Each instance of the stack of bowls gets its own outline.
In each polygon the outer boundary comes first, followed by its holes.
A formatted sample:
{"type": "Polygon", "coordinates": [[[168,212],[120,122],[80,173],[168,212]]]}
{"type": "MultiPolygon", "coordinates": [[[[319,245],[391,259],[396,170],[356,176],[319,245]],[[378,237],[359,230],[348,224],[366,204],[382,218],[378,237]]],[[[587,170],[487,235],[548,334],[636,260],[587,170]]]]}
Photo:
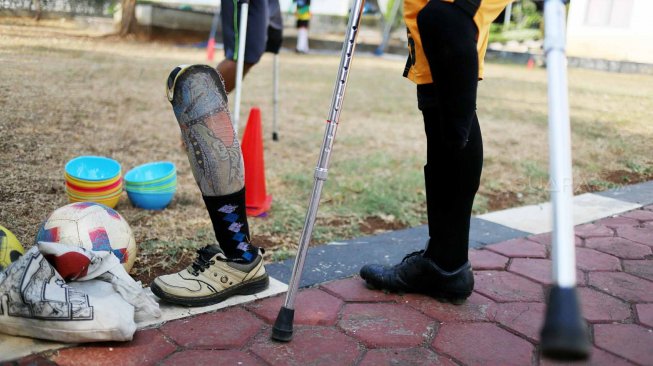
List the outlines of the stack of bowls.
{"type": "Polygon", "coordinates": [[[170,203],[176,191],[177,183],[177,179],[176,168],[174,163],[166,161],[148,163],[138,166],[126,173],[124,178],[125,184],[125,189],[132,204],[136,207],[153,210],[161,210],[167,207],[170,203]]]}
{"type": "Polygon", "coordinates": [[[109,158],[98,156],[81,156],[68,161],[65,166],[65,182],[66,192],[70,202],[82,202],[89,201],[103,204],[109,207],[114,208],[118,203],[123,190],[123,183],[120,164],[116,161],[109,158]]]}

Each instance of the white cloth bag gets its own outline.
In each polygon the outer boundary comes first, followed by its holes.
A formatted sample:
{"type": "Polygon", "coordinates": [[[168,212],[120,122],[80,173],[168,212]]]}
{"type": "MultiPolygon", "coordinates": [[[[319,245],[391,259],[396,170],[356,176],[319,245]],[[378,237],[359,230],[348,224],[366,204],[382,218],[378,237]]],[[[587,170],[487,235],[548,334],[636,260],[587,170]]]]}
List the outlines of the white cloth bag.
{"type": "Polygon", "coordinates": [[[102,251],[92,251],[56,243],[40,242],[0,274],[0,332],[13,335],[52,340],[62,342],[126,341],[131,340],[136,329],[134,318],[135,311],[142,311],[158,317],[160,313],[157,303],[146,295],[141,286],[128,275],[113,253],[102,251]],[[67,283],[57,269],[64,273],[67,279],[75,279],[67,283]]]}

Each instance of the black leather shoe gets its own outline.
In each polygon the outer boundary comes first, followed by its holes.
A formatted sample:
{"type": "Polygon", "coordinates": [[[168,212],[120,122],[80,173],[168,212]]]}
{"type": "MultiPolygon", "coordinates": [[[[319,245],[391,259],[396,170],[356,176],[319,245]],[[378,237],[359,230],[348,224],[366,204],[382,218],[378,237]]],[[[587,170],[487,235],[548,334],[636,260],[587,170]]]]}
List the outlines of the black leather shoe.
{"type": "Polygon", "coordinates": [[[442,301],[461,304],[471,295],[474,285],[474,280],[471,265],[469,261],[454,271],[447,272],[438,267],[433,260],[423,256],[423,251],[418,251],[407,255],[399,264],[391,267],[374,264],[363,266],[360,271],[361,277],[372,287],[393,292],[406,293],[419,293],[428,295],[442,301]]]}

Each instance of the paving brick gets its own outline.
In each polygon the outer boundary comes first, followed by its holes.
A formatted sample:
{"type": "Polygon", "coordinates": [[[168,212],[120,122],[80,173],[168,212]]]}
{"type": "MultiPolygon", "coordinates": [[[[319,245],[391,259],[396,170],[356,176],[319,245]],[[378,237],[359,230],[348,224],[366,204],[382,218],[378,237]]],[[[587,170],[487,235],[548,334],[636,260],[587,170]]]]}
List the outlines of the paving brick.
{"type": "Polygon", "coordinates": [[[587,271],[616,271],[621,270],[621,265],[619,259],[617,257],[588,248],[576,248],[576,262],[577,268],[587,271]]]}
{"type": "Polygon", "coordinates": [[[653,260],[625,260],[621,262],[623,263],[624,271],[633,275],[647,279],[653,281],[653,260]]]}
{"type": "Polygon", "coordinates": [[[356,340],[331,327],[300,326],[294,328],[293,338],[291,342],[283,343],[270,340],[269,331],[257,336],[249,350],[269,364],[275,366],[334,365],[332,366],[351,365],[360,357],[360,348],[356,340]]]}
{"type": "Polygon", "coordinates": [[[585,361],[565,362],[553,361],[542,358],[541,357],[539,366],[634,366],[634,364],[600,349],[595,347],[590,350],[590,355],[589,359],[585,361]]]}
{"type": "Polygon", "coordinates": [[[378,290],[368,289],[364,280],[357,276],[350,278],[331,282],[320,285],[321,289],[348,302],[388,302],[400,300],[402,296],[378,290]]]}
{"type": "Polygon", "coordinates": [[[620,216],[611,217],[602,219],[595,222],[597,225],[601,225],[609,227],[615,229],[622,227],[634,226],[640,223],[636,220],[631,218],[620,216]]]}
{"type": "Polygon", "coordinates": [[[631,241],[630,240],[618,237],[612,237],[608,238],[591,238],[586,240],[585,246],[623,259],[643,259],[647,256],[653,254],[651,247],[631,241]]]}
{"type": "Polygon", "coordinates": [[[620,321],[625,320],[631,317],[631,309],[629,304],[611,296],[587,287],[578,287],[577,289],[580,299],[583,317],[589,322],[597,322],[620,321]]]}
{"type": "Polygon", "coordinates": [[[399,304],[382,303],[364,304],[353,303],[345,305],[341,319],[337,325],[348,334],[360,340],[368,347],[373,348],[406,347],[414,347],[422,343],[432,331],[435,325],[434,321],[411,307],[399,304]]]}
{"type": "Polygon", "coordinates": [[[471,263],[474,270],[504,270],[508,262],[509,258],[491,251],[481,249],[483,250],[469,250],[469,259],[471,263]]]}
{"type": "Polygon", "coordinates": [[[544,321],[544,316],[546,308],[545,303],[535,302],[514,302],[510,303],[495,304],[491,311],[494,316],[494,320],[535,342],[539,341],[539,334],[544,321]]]}
{"type": "Polygon", "coordinates": [[[636,363],[650,365],[653,359],[653,334],[650,330],[635,324],[598,324],[594,326],[594,334],[595,344],[599,347],[636,363]]]}
{"type": "Polygon", "coordinates": [[[150,329],[136,332],[134,338],[131,342],[120,343],[116,342],[102,343],[60,350],[51,357],[52,361],[61,366],[72,365],[89,365],[92,359],[92,364],[100,366],[104,365],[111,366],[130,366],[153,365],[166,357],[178,348],[166,340],[162,332],[157,329],[150,329]]]}
{"type": "Polygon", "coordinates": [[[358,366],[414,366],[431,365],[436,366],[440,365],[453,366],[457,365],[453,361],[430,350],[423,348],[409,348],[405,349],[373,349],[368,351],[358,366]]]}
{"type": "Polygon", "coordinates": [[[642,210],[636,210],[624,213],[622,216],[634,219],[642,222],[653,221],[653,212],[648,210],[642,210]]]}
{"type": "Polygon", "coordinates": [[[606,226],[589,223],[590,224],[585,224],[577,226],[573,229],[577,237],[584,239],[596,237],[609,237],[614,236],[615,233],[614,230],[606,226]]]}
{"type": "Polygon", "coordinates": [[[435,337],[432,345],[437,352],[446,354],[467,365],[501,365],[505,366],[512,365],[530,365],[532,361],[534,348],[531,343],[491,323],[453,323],[442,325],[435,337]]]}
{"type": "Polygon", "coordinates": [[[524,301],[535,302],[543,302],[543,293],[542,286],[534,282],[506,271],[477,271],[475,274],[475,288],[477,292],[495,301],[500,302],[524,301]]]}
{"type": "MultiPolygon", "coordinates": [[[[546,246],[551,246],[552,240],[552,235],[549,231],[548,233],[544,233],[530,236],[529,235],[528,240],[533,241],[546,246]]],[[[575,246],[582,246],[583,242],[583,241],[580,237],[576,236],[574,236],[574,242],[575,246]]]]}
{"type": "Polygon", "coordinates": [[[653,329],[653,304],[636,304],[637,317],[640,323],[653,329]]]}
{"type": "Polygon", "coordinates": [[[181,346],[188,348],[200,348],[225,349],[238,348],[242,346],[251,338],[258,333],[263,326],[263,323],[253,315],[239,307],[233,307],[226,310],[212,313],[203,314],[192,318],[182,319],[170,322],[161,327],[161,331],[181,346]]]}
{"type": "MultiPolygon", "coordinates": [[[[298,292],[295,302],[294,324],[309,325],[335,325],[343,301],[317,288],[312,288],[298,292]]],[[[247,307],[270,324],[274,323],[279,311],[285,300],[285,295],[271,298],[249,304],[247,307]]]]}
{"type": "Polygon", "coordinates": [[[547,252],[544,245],[522,238],[519,238],[506,241],[501,243],[488,245],[484,248],[508,257],[519,257],[542,258],[546,258],[547,252]]]}
{"type": "Polygon", "coordinates": [[[410,294],[404,296],[404,303],[422,312],[428,316],[438,321],[446,323],[450,322],[471,321],[489,321],[492,317],[489,311],[490,305],[494,303],[492,300],[477,293],[473,292],[466,302],[461,305],[454,305],[450,303],[443,303],[424,295],[410,294]]]}
{"type": "MultiPolygon", "coordinates": [[[[552,261],[547,259],[514,258],[511,262],[509,269],[510,272],[515,273],[539,283],[548,285],[553,283],[552,276],[552,261]]],[[[576,270],[577,274],[576,278],[579,285],[585,285],[585,277],[581,270],[576,270]]]]}
{"type": "Polygon", "coordinates": [[[631,227],[623,227],[617,228],[617,236],[634,241],[635,242],[643,244],[650,246],[653,246],[653,225],[641,225],[643,226],[631,227]]]}
{"type": "Polygon", "coordinates": [[[623,272],[591,272],[589,275],[589,284],[601,290],[626,301],[637,302],[653,302],[653,282],[642,279],[623,272]]]}
{"type": "Polygon", "coordinates": [[[251,355],[241,351],[235,350],[186,350],[175,353],[159,364],[162,366],[199,366],[203,365],[226,366],[236,365],[241,366],[264,366],[265,363],[251,355]]]}

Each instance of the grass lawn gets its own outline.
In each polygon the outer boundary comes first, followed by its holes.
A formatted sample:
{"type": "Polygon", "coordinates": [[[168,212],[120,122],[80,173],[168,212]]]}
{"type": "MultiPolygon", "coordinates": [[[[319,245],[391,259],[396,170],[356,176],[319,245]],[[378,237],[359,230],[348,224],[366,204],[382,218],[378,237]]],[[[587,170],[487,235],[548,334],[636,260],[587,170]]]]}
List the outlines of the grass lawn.
{"type": "MultiPolygon", "coordinates": [[[[122,162],[123,172],[148,161],[170,160],[178,166],[179,189],[173,202],[165,211],[155,212],[132,208],[125,194],[116,209],[130,222],[141,250],[132,274],[146,282],[155,274],[183,266],[193,257],[194,249],[214,240],[210,224],[179,138],[178,128],[163,88],[170,69],[181,63],[206,63],[204,49],[109,38],[87,37],[68,23],[4,20],[0,21],[0,56],[1,64],[0,101],[0,223],[14,232],[25,246],[30,246],[40,223],[52,210],[67,203],[63,182],[63,165],[73,156],[92,154],[109,156],[122,162]]],[[[321,243],[422,224],[426,221],[422,171],[426,154],[421,117],[416,108],[415,87],[401,76],[404,60],[355,55],[327,181],[324,188],[313,243],[321,243]]],[[[241,135],[251,106],[262,108],[267,190],[274,198],[268,217],[250,219],[254,242],[268,248],[269,259],[280,259],[292,254],[300,235],[321,144],[339,60],[338,55],[281,53],[280,141],[272,142],[272,55],[266,55],[244,80],[241,135]]],[[[575,186],[577,192],[596,191],[653,178],[653,75],[630,75],[571,69],[569,74],[575,186]]],[[[475,204],[475,214],[547,200],[547,125],[546,74],[544,69],[528,69],[521,65],[489,64],[479,90],[478,111],[485,142],[485,163],[481,189],[475,204]]]]}

